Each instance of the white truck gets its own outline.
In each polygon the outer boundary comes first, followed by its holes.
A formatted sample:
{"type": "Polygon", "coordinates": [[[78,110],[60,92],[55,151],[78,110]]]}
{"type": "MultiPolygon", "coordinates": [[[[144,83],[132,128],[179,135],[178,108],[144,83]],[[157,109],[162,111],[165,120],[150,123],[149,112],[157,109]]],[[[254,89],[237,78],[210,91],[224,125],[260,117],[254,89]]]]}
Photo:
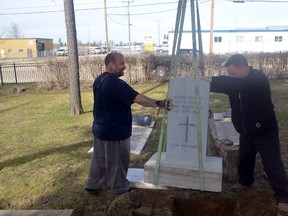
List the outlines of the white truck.
{"type": "Polygon", "coordinates": [[[165,39],[161,42],[163,43],[157,48],[157,52],[163,53],[164,52],[168,52],[169,50],[169,46],[168,41],[169,40],[165,39]]]}

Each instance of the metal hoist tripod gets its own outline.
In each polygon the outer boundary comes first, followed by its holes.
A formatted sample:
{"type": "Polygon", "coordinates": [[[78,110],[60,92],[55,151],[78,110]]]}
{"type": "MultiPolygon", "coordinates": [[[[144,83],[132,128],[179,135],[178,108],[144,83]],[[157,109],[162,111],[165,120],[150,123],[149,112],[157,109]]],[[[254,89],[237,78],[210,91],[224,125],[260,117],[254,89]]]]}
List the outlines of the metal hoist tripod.
{"type": "MultiPolygon", "coordinates": [[[[204,189],[204,180],[203,161],[202,136],[201,126],[200,111],[200,104],[199,83],[198,74],[204,75],[204,60],[202,43],[201,30],[198,0],[190,0],[191,17],[192,35],[192,42],[193,68],[195,89],[196,109],[197,114],[196,117],[196,122],[198,146],[198,154],[200,178],[200,190],[203,191],[204,189]],[[198,50],[197,47],[197,41],[198,43],[198,50]],[[197,31],[196,28],[196,23],[197,25],[197,31]]],[[[172,54],[172,65],[173,77],[175,78],[177,74],[177,69],[179,62],[180,47],[181,43],[184,22],[186,9],[187,5],[187,0],[178,0],[178,6],[175,27],[173,43],[172,54]]],[[[164,144],[166,141],[167,115],[167,112],[166,110],[163,116],[162,123],[161,132],[159,140],[157,155],[153,184],[156,185],[158,184],[159,173],[161,156],[161,152],[166,148],[164,144]]]]}

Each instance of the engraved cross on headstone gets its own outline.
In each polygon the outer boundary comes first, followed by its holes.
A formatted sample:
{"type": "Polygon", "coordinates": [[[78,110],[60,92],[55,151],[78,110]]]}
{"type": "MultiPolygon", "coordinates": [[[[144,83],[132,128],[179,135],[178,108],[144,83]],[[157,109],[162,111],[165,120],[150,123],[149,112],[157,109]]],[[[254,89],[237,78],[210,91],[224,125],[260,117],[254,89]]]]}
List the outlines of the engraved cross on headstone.
{"type": "Polygon", "coordinates": [[[188,130],[189,126],[194,126],[195,128],[195,124],[189,124],[189,118],[187,115],[186,119],[186,123],[179,123],[179,126],[186,126],[185,141],[186,144],[188,141],[188,130]]]}

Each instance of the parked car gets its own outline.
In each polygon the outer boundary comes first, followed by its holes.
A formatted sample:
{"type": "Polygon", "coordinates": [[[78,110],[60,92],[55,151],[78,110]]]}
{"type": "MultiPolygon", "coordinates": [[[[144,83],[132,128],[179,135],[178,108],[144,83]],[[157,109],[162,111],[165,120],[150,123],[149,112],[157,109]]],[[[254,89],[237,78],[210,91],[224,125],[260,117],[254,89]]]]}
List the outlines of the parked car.
{"type": "Polygon", "coordinates": [[[90,50],[91,53],[94,54],[103,54],[107,53],[107,51],[105,47],[91,47],[90,50]]]}
{"type": "Polygon", "coordinates": [[[107,51],[106,47],[101,47],[101,52],[102,54],[106,54],[107,52],[107,51]]]}
{"type": "Polygon", "coordinates": [[[60,47],[56,52],[56,56],[67,56],[68,54],[68,48],[66,47],[60,47]]]}
{"type": "Polygon", "coordinates": [[[161,46],[157,48],[157,51],[161,53],[166,52],[170,51],[169,50],[169,48],[164,46],[161,46]]]}
{"type": "Polygon", "coordinates": [[[90,50],[92,54],[100,54],[101,52],[101,48],[99,47],[91,47],[90,50]]]}
{"type": "Polygon", "coordinates": [[[119,50],[117,49],[112,49],[111,48],[110,53],[116,52],[119,52],[119,50]]]}

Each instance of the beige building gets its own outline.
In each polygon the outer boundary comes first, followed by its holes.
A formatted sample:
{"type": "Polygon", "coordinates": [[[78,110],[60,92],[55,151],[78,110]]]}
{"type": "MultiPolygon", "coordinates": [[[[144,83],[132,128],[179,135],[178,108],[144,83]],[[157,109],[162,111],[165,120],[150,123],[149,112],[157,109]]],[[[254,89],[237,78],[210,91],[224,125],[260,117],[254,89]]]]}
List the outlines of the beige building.
{"type": "Polygon", "coordinates": [[[53,39],[35,38],[0,38],[0,59],[22,58],[35,58],[49,55],[48,53],[53,51],[53,39]]]}

